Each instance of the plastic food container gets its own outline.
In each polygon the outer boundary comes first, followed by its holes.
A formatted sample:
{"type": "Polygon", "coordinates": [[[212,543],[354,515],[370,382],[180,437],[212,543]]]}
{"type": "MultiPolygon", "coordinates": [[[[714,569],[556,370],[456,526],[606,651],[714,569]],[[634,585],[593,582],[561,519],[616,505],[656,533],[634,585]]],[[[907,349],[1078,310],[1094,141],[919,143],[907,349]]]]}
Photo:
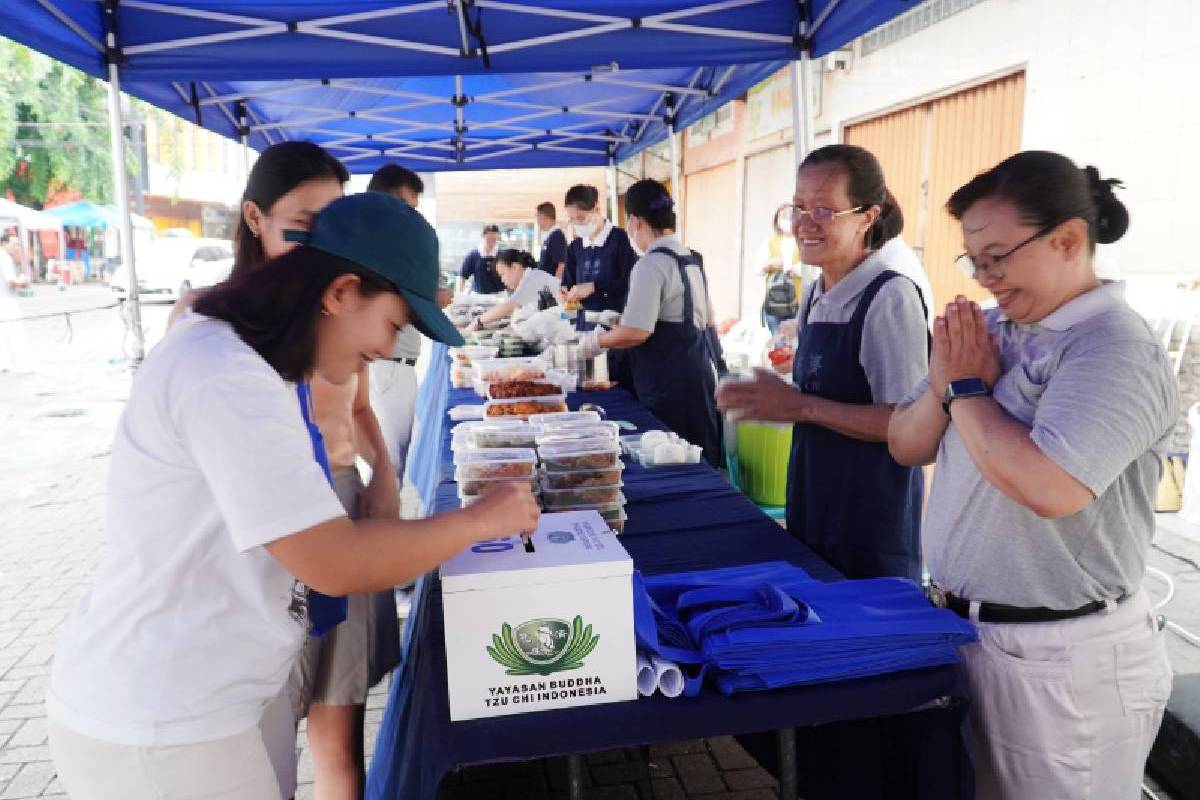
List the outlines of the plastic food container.
{"type": "Polygon", "coordinates": [[[465,480],[528,477],[535,476],[537,459],[535,452],[531,449],[512,448],[508,449],[476,449],[472,448],[458,452],[456,456],[456,466],[455,479],[461,482],[465,480]]]}
{"type": "Polygon", "coordinates": [[[535,443],[534,429],[526,422],[514,419],[497,419],[472,428],[465,436],[465,440],[469,446],[482,449],[503,448],[532,448],[535,443]],[[502,422],[507,424],[496,424],[502,422]]]}
{"type": "Polygon", "coordinates": [[[518,478],[509,477],[489,479],[485,478],[458,480],[458,490],[460,499],[484,494],[491,487],[501,483],[518,483],[524,485],[532,491],[536,490],[536,479],[532,477],[518,478]]]}
{"type": "Polygon", "coordinates": [[[547,396],[563,396],[563,390],[560,385],[544,380],[530,380],[526,381],[502,380],[486,384],[485,395],[489,400],[498,400],[547,396]]]}
{"type": "Polygon", "coordinates": [[[568,507],[603,504],[617,502],[622,495],[620,489],[623,484],[619,483],[615,485],[603,487],[582,487],[570,489],[556,490],[543,489],[541,493],[543,503],[548,510],[558,511],[568,507]]]}
{"type": "Polygon", "coordinates": [[[533,421],[534,426],[542,429],[559,423],[576,422],[587,422],[598,423],[602,420],[596,411],[565,411],[558,413],[540,415],[538,419],[533,421]]]}
{"type": "Polygon", "coordinates": [[[561,507],[555,508],[555,512],[582,511],[597,511],[613,531],[623,533],[628,518],[624,507],[625,499],[622,494],[618,500],[610,503],[600,504],[587,504],[565,508],[561,507]]]}
{"type": "Polygon", "coordinates": [[[610,422],[567,422],[542,426],[536,437],[538,444],[549,444],[586,439],[610,439],[614,441],[618,441],[620,427],[616,423],[610,422]]]}
{"type": "Polygon", "coordinates": [[[560,412],[566,409],[565,396],[560,394],[555,396],[527,398],[518,398],[489,401],[483,405],[483,414],[484,418],[513,417],[520,419],[527,419],[543,414],[560,412]]]}
{"type": "Polygon", "coordinates": [[[482,359],[494,359],[497,355],[499,348],[494,346],[480,345],[466,345],[460,348],[455,348],[450,351],[456,365],[470,366],[475,360],[482,359]]]}
{"type": "Polygon", "coordinates": [[[539,380],[545,377],[546,365],[542,359],[533,357],[482,359],[475,362],[476,380],[483,382],[489,382],[504,380],[539,380]]]}
{"type": "Polygon", "coordinates": [[[541,473],[541,484],[544,489],[553,490],[559,490],[583,487],[602,487],[620,484],[624,465],[619,462],[617,466],[598,469],[567,471],[546,471],[541,473]]]}
{"type": "Polygon", "coordinates": [[[618,443],[609,440],[587,440],[557,444],[549,444],[538,447],[538,451],[546,471],[573,471],[612,468],[620,464],[620,451],[618,443]]]}

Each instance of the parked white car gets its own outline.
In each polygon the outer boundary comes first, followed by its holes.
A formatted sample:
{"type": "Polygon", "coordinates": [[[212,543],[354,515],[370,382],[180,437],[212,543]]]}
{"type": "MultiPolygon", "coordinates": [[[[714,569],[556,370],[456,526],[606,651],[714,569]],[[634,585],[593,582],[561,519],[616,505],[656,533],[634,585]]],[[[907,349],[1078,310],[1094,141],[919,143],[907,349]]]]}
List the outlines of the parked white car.
{"type": "MultiPolygon", "coordinates": [[[[214,285],[228,277],[233,265],[233,245],[229,240],[206,238],[167,237],[154,239],[137,251],[136,266],[140,298],[147,301],[158,299],[172,303],[188,290],[214,285]]],[[[114,295],[122,299],[126,298],[128,281],[126,266],[121,265],[114,271],[110,283],[114,295]]]]}

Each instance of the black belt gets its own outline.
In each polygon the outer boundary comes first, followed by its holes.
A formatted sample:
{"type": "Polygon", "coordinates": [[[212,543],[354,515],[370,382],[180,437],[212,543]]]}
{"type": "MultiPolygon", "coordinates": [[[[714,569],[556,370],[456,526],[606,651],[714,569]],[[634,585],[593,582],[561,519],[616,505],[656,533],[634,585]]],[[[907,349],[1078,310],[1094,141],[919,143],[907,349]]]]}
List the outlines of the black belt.
{"type": "MultiPolygon", "coordinates": [[[[1074,609],[1066,610],[1053,609],[1042,607],[1019,607],[987,602],[979,603],[978,622],[1010,624],[1053,622],[1086,616],[1106,608],[1108,601],[1097,600],[1074,609]]],[[[971,619],[970,612],[971,601],[957,596],[932,583],[929,588],[930,600],[935,606],[948,609],[965,619],[971,619]]],[[[1119,603],[1126,599],[1122,597],[1114,602],[1119,603]]]]}
{"type": "Polygon", "coordinates": [[[408,366],[415,367],[418,359],[415,357],[395,357],[388,359],[396,363],[403,364],[408,366]]]}

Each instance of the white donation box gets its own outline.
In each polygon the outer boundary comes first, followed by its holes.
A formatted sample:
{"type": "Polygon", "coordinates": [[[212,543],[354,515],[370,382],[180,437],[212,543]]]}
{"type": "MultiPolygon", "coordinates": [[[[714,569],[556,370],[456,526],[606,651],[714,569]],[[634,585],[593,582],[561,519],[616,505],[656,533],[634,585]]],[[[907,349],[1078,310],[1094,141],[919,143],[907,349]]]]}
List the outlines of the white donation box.
{"type": "Polygon", "coordinates": [[[440,571],[443,593],[450,719],[463,720],[637,699],[636,660],[632,598],[632,559],[596,511],[543,514],[538,528],[527,543],[517,536],[479,543],[443,564],[440,571]]]}

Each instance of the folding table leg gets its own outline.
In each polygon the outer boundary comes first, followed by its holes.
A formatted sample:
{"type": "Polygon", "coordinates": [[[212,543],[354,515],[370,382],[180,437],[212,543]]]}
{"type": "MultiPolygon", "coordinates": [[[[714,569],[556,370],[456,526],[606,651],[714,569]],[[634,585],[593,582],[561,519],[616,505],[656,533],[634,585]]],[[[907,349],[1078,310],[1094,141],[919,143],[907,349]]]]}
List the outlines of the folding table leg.
{"type": "Polygon", "coordinates": [[[584,767],[584,759],[583,755],[576,753],[567,756],[568,790],[570,800],[584,800],[585,794],[584,767]]]}
{"type": "Polygon", "coordinates": [[[795,728],[785,728],[777,730],[777,738],[779,753],[779,760],[780,800],[798,800],[798,786],[796,748],[796,733],[795,728]]]}

